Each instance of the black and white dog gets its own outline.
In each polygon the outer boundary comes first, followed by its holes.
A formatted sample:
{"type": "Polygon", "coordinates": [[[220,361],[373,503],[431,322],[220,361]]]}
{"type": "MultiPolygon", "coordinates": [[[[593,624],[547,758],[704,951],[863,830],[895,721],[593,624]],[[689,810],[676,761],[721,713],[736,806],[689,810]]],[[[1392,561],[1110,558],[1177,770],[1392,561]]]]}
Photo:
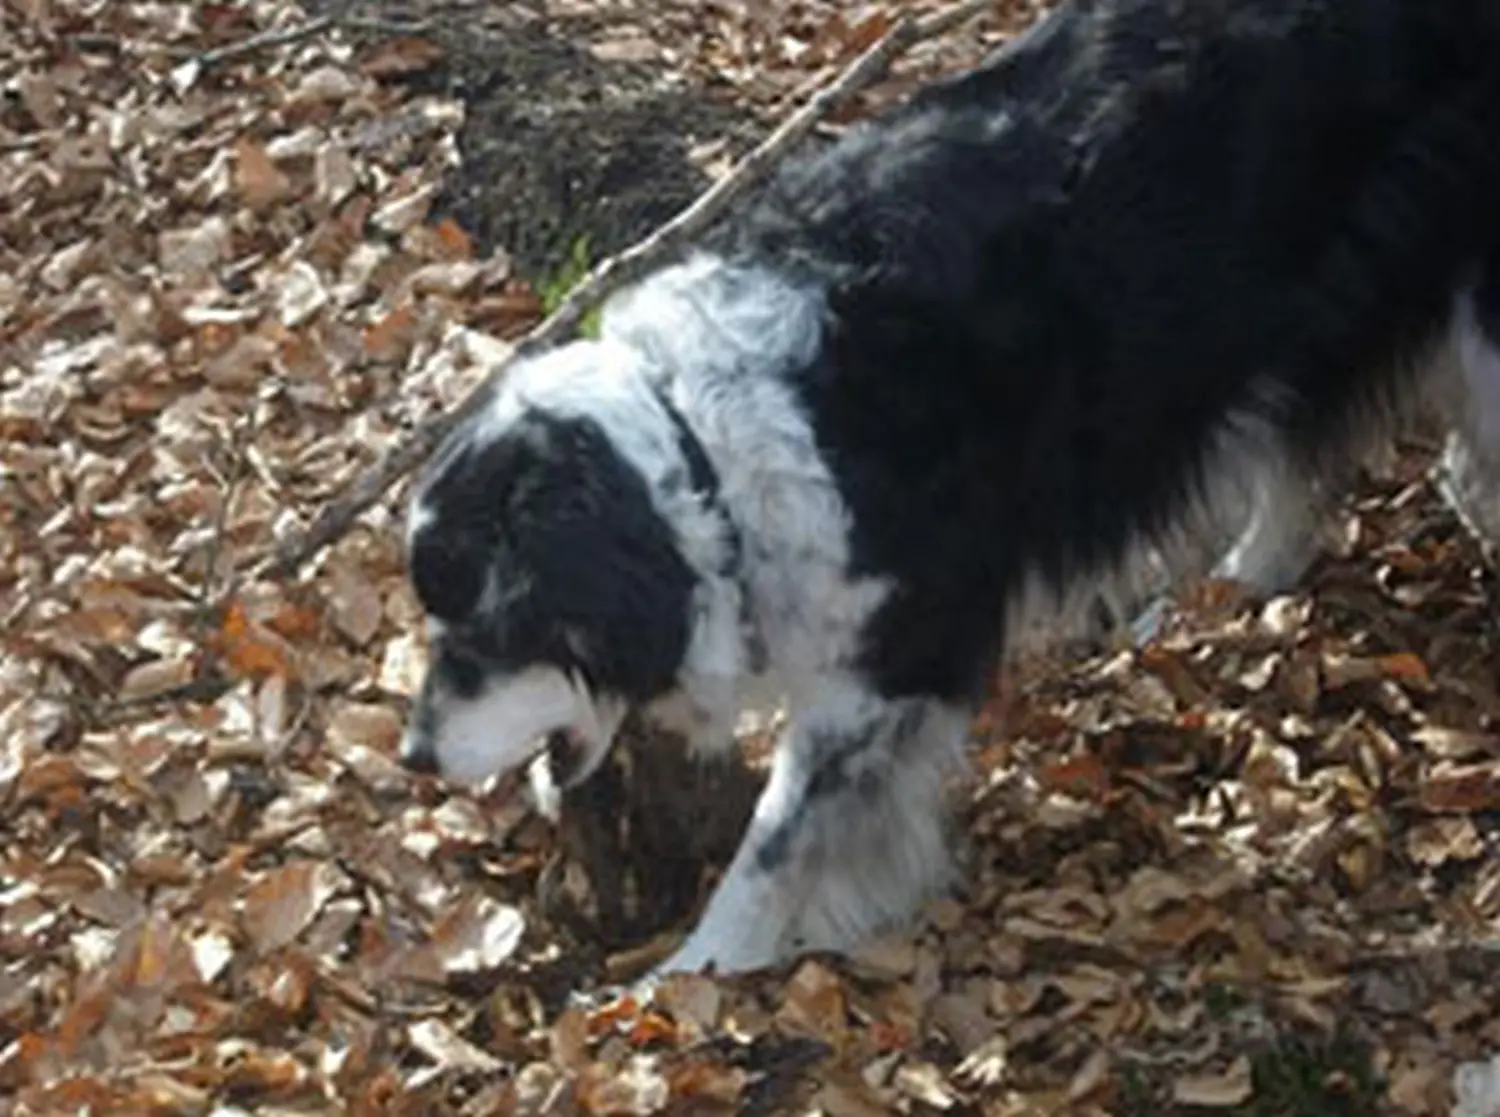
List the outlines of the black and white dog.
{"type": "Polygon", "coordinates": [[[1412,397],[1445,398],[1468,382],[1489,405],[1469,408],[1470,443],[1500,446],[1500,270],[1500,20],[1492,0],[1073,0],[976,71],[936,85],[783,172],[686,255],[611,301],[598,340],[579,341],[519,364],[438,454],[416,492],[409,536],[412,582],[430,618],[432,662],[402,749],[409,766],[472,782],[527,764],[550,739],[571,742],[579,780],[599,763],[628,710],[723,750],[744,706],[784,700],[790,716],[747,836],[692,935],[663,969],[754,969],[806,950],[841,950],[903,920],[950,878],[943,789],[960,766],[969,722],[997,663],[1044,619],[1070,616],[1131,573],[1146,547],[1170,553],[1235,492],[1252,495],[1252,522],[1219,571],[1267,590],[1296,575],[1285,541],[1305,536],[1318,492],[1365,435],[1395,419],[1412,397]]]}

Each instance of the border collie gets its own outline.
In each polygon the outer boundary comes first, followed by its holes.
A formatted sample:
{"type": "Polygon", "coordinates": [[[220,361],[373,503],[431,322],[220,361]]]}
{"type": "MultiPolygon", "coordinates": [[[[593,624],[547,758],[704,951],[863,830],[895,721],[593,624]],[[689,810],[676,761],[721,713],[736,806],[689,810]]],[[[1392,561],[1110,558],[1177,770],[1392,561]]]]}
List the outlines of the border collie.
{"type": "Polygon", "coordinates": [[[1500,444],[1500,195],[1500,20],[1490,0],[1072,0],[972,72],[938,83],[787,167],[681,256],[608,303],[598,339],[576,341],[519,363],[435,456],[415,490],[409,530],[410,576],[430,621],[431,663],[402,747],[408,766],[468,782],[516,769],[565,741],[574,782],[590,775],[628,712],[723,751],[744,707],[782,701],[790,714],[747,835],[694,930],[662,970],[748,971],[812,950],[842,951],[899,924],[952,879],[944,784],[960,768],[970,721],[999,662],[1029,636],[1086,613],[1101,590],[1130,583],[1146,552],[1174,555],[1235,499],[1249,497],[1250,523],[1218,572],[1268,590],[1299,573],[1286,554],[1363,441],[1422,400],[1480,398],[1463,419],[1471,445],[1500,444]]]}

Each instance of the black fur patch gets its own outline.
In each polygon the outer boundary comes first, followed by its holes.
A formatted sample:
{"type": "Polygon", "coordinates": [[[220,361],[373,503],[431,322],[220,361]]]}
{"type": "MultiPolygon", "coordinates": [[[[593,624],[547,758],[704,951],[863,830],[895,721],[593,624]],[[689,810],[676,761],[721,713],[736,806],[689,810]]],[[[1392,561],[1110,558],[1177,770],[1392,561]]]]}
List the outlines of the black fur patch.
{"type": "Polygon", "coordinates": [[[465,677],[546,664],[578,674],[596,691],[643,703],[669,689],[685,656],[689,634],[689,606],[696,577],[680,552],[671,528],[655,510],[645,481],[591,419],[558,417],[532,410],[495,438],[467,437],[455,443],[460,449],[436,464],[420,498],[433,519],[412,541],[412,581],[425,609],[448,624],[433,658],[433,674],[454,690],[466,690],[465,677]]]}
{"type": "Polygon", "coordinates": [[[1381,399],[1397,370],[1445,328],[1454,292],[1498,240],[1500,204],[1500,48],[1489,0],[1077,0],[976,72],[926,90],[903,109],[782,172],[758,200],[717,231],[712,245],[726,255],[804,274],[829,290],[830,324],[823,358],[796,376],[826,457],[851,509],[856,572],[888,575],[897,588],[868,631],[861,665],[883,695],[970,699],[1003,649],[1002,610],[1034,573],[1057,587],[1105,570],[1141,533],[1168,525],[1198,488],[1214,439],[1231,416],[1257,411],[1287,432],[1294,453],[1312,461],[1336,443],[1360,405],[1381,399]]]}

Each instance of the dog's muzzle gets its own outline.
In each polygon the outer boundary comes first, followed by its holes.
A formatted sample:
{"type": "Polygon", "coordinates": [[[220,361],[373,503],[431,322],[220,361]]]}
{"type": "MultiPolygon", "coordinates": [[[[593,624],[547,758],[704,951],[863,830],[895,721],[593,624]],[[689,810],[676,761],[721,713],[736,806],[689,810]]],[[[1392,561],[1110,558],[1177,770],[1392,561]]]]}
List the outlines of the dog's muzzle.
{"type": "Polygon", "coordinates": [[[625,714],[625,704],[610,697],[592,694],[563,673],[543,668],[492,681],[473,697],[456,695],[440,687],[426,688],[417,698],[400,751],[401,764],[414,773],[441,776],[455,783],[476,784],[523,769],[544,755],[556,784],[565,789],[586,780],[604,760],[625,714]]]}

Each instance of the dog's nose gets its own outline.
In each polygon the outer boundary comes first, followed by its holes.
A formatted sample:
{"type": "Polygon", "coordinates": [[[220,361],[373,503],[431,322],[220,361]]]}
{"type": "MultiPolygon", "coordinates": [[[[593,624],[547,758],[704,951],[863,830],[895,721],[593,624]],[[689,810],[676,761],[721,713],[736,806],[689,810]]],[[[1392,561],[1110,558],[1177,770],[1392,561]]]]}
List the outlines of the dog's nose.
{"type": "Polygon", "coordinates": [[[402,765],[408,770],[414,773],[424,775],[439,775],[439,768],[434,750],[419,746],[402,750],[400,758],[402,765]]]}

